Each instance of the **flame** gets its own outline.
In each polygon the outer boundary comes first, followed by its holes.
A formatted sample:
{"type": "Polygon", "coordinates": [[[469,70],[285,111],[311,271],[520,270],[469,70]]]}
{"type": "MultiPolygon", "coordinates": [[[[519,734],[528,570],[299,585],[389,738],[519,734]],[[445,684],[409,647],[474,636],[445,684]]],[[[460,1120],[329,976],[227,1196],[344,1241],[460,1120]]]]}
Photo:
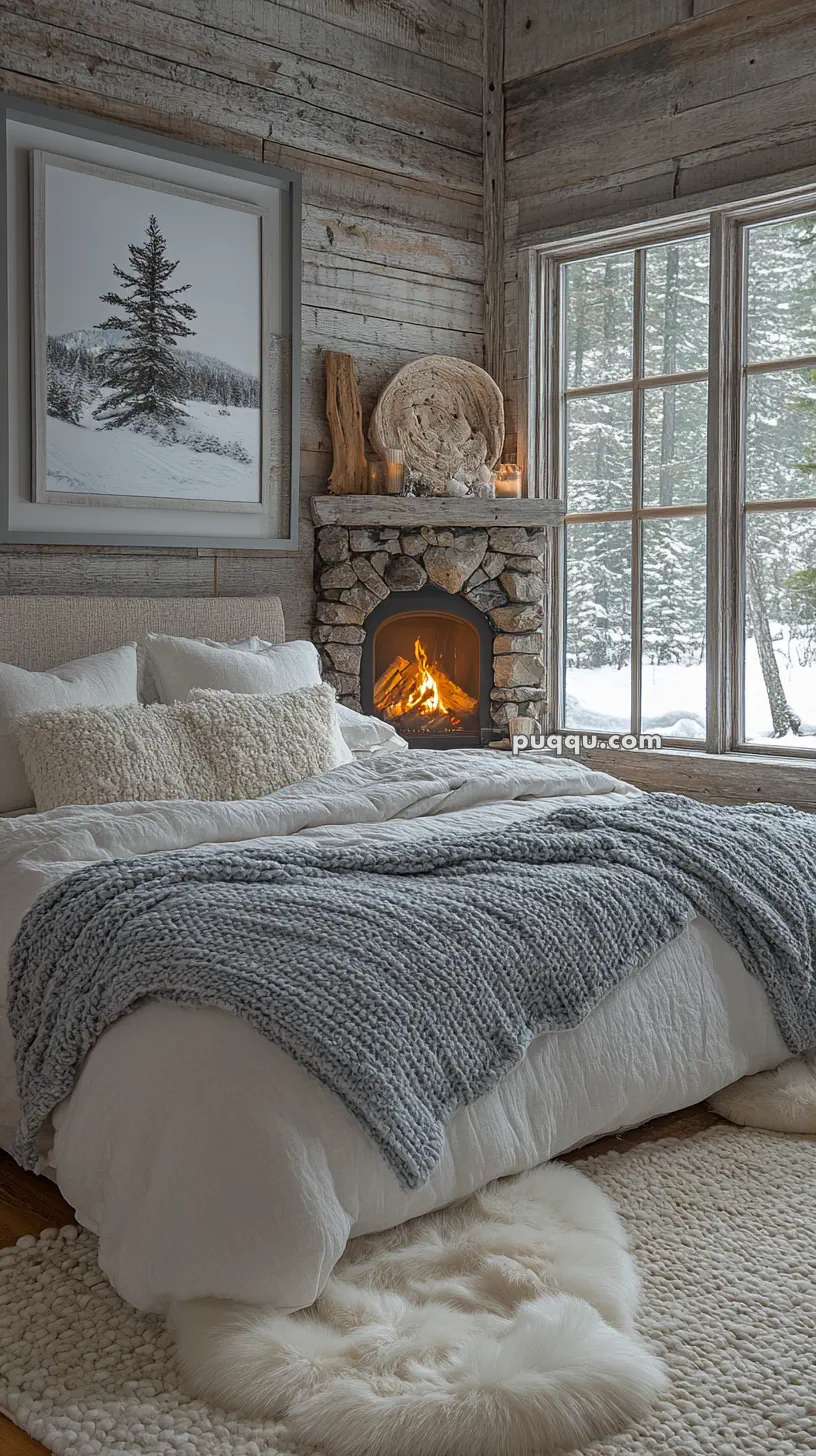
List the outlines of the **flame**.
{"type": "Polygon", "coordinates": [[[409,691],[406,698],[404,711],[409,711],[413,708],[418,708],[424,715],[448,711],[437,682],[430,668],[426,652],[419,638],[414,643],[415,659],[420,670],[420,676],[415,688],[409,691]]]}
{"type": "Polygon", "coordinates": [[[462,727],[462,714],[470,714],[476,709],[476,699],[462,689],[436,664],[432,664],[421,640],[417,637],[414,643],[414,661],[398,655],[378,679],[374,689],[375,708],[391,721],[409,717],[422,732],[436,727],[446,730],[462,727]]]}

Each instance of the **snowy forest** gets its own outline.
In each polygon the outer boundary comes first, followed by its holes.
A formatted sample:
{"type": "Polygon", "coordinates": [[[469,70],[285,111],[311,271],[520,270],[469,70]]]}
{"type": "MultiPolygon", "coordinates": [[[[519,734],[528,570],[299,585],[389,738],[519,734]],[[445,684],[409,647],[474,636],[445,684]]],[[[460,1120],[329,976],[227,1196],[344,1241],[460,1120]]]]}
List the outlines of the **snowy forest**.
{"type": "MultiPolygon", "coordinates": [[[[632,501],[633,419],[632,390],[572,396],[568,392],[632,378],[635,252],[586,259],[567,266],[565,348],[567,513],[629,510],[632,501]]],[[[816,509],[746,512],[745,740],[776,739],[804,746],[816,736],[816,509]]],[[[705,735],[705,514],[642,521],[642,726],[660,728],[664,737],[699,739],[705,735]]],[[[567,524],[566,724],[573,727],[628,728],[631,690],[631,520],[567,524]]],[[[749,229],[746,316],[747,362],[780,361],[816,354],[816,217],[808,217],[749,229]]],[[[799,367],[747,373],[745,405],[745,500],[780,501],[816,498],[816,369],[799,367]]],[[[704,237],[645,249],[643,377],[705,372],[708,361],[708,238],[704,237]]],[[[693,378],[643,390],[643,505],[677,507],[706,503],[707,382],[693,378]]]]}
{"type": "Polygon", "coordinates": [[[195,335],[196,309],[186,297],[191,285],[174,281],[180,260],[171,258],[157,218],[151,214],[142,240],[128,245],[129,267],[111,263],[116,289],[99,293],[100,318],[90,327],[55,336],[49,333],[46,344],[49,489],[96,495],[128,494],[209,499],[252,499],[258,490],[260,415],[260,380],[218,359],[182,346],[195,335]],[[210,468],[195,459],[202,456],[220,457],[210,468]]]}

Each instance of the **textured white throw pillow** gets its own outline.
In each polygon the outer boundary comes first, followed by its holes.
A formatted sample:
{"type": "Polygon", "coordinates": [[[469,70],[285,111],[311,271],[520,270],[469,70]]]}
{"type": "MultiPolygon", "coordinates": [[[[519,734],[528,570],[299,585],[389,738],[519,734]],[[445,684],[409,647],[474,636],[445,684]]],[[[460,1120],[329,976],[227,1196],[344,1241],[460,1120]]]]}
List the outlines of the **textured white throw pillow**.
{"type": "Polygon", "coordinates": [[[185,703],[114,708],[79,708],[62,712],[51,710],[31,714],[16,727],[17,739],[39,812],[69,804],[95,804],[176,799],[217,800],[259,799],[290,783],[323,773],[334,766],[335,701],[332,687],[323,683],[301,691],[273,696],[200,691],[185,703]]]}
{"type": "MultiPolygon", "coordinates": [[[[336,708],[338,727],[351,758],[367,758],[380,751],[409,749],[408,741],[399,735],[395,728],[384,720],[355,711],[338,702],[336,708]]],[[[262,655],[268,648],[273,655],[277,646],[255,636],[247,639],[226,644],[204,639],[205,645],[217,648],[228,648],[262,655]]]]}
{"type": "Polygon", "coordinates": [[[128,645],[114,650],[64,664],[48,672],[31,672],[9,664],[0,664],[0,814],[27,808],[34,804],[34,795],[28,781],[14,733],[15,723],[25,715],[38,710],[71,708],[76,706],[99,705],[118,706],[137,703],[137,658],[135,645],[128,645]]]}
{"type": "MultiPolygon", "coordinates": [[[[320,658],[312,642],[296,640],[280,644],[269,644],[255,638],[236,644],[225,644],[149,633],[144,642],[144,649],[162,703],[169,704],[187,699],[192,691],[210,689],[230,692],[272,695],[300,690],[321,683],[320,658]]],[[[335,732],[335,765],[351,761],[352,755],[338,726],[335,732]]]]}

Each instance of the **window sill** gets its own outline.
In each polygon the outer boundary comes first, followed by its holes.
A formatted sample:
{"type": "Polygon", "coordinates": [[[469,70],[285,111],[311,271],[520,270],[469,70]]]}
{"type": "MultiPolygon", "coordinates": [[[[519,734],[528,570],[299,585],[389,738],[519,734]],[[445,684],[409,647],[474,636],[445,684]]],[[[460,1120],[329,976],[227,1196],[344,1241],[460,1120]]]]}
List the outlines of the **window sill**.
{"type": "Polygon", "coordinates": [[[691,749],[671,749],[635,751],[596,749],[586,751],[579,756],[585,764],[648,790],[674,791],[715,802],[728,803],[766,802],[787,803],[807,810],[816,810],[816,758],[735,752],[719,755],[691,749]]]}

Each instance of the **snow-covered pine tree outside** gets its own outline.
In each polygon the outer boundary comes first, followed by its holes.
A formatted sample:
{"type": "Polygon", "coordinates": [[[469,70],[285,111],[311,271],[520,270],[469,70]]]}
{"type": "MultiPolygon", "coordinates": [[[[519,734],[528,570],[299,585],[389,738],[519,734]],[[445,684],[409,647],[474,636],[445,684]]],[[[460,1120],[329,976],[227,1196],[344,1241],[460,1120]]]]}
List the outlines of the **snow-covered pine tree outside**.
{"type": "MultiPolygon", "coordinates": [[[[745,681],[746,739],[806,745],[816,742],[816,511],[751,512],[747,518],[748,577],[745,681]]],[[[642,723],[670,737],[700,741],[705,735],[705,515],[643,521],[642,723]]],[[[566,726],[629,730],[631,704],[631,521],[571,523],[567,528],[566,726]]],[[[748,309],[750,358],[771,361],[816,352],[816,221],[811,217],[751,229],[748,309]]],[[[747,406],[746,499],[794,499],[814,495],[816,481],[816,372],[776,370],[749,375],[747,406]]],[[[568,390],[632,378],[633,252],[589,258],[567,266],[565,368],[568,390]]],[[[647,248],[643,364],[647,377],[701,370],[707,367],[708,237],[647,248]]],[[[623,391],[572,396],[567,401],[567,506],[570,513],[630,509],[632,473],[632,394],[623,391]]],[[[643,505],[693,506],[705,502],[707,401],[706,380],[691,380],[669,387],[644,389],[643,505]]]]}
{"type": "Polygon", "coordinates": [[[46,166],[46,223],[47,489],[54,498],[120,503],[256,506],[261,502],[260,266],[258,215],[167,189],[131,185],[120,178],[46,166]],[[223,339],[234,362],[209,351],[223,339]],[[238,273],[223,270],[226,260],[238,273]]]}

